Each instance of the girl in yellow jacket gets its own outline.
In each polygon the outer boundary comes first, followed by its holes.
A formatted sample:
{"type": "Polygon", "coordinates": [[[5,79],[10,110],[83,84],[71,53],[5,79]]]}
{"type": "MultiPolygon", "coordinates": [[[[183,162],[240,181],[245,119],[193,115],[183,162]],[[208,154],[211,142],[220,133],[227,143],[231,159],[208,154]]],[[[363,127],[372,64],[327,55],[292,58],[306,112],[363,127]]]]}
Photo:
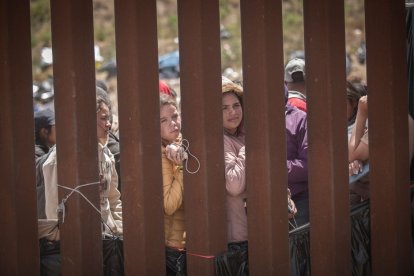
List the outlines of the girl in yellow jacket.
{"type": "Polygon", "coordinates": [[[186,275],[186,269],[185,240],[184,217],[184,198],[182,164],[183,160],[187,158],[187,154],[181,146],[179,140],[181,128],[181,120],[176,102],[170,97],[166,95],[160,94],[160,130],[162,143],[161,147],[162,161],[163,184],[164,206],[164,225],[166,252],[167,275],[186,275]]]}

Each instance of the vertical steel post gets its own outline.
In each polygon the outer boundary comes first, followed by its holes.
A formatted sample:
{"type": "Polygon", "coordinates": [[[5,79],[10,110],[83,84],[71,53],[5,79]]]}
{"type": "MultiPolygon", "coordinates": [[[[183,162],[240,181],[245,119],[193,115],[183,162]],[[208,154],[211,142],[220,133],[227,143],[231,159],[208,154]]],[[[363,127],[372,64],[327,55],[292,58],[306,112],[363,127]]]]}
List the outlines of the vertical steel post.
{"type": "MultiPolygon", "coordinates": [[[[198,0],[178,0],[178,18],[180,50],[182,115],[183,119],[183,135],[190,143],[190,149],[200,161],[201,165],[200,170],[195,174],[184,173],[185,197],[185,210],[186,214],[188,275],[210,275],[214,273],[213,259],[199,255],[210,256],[215,255],[225,249],[226,240],[225,207],[225,192],[222,114],[221,108],[220,45],[219,5],[217,0],[208,1],[198,0]]],[[[195,164],[194,160],[190,159],[190,165],[195,164]]]]}
{"type": "Polygon", "coordinates": [[[248,190],[248,199],[247,203],[248,213],[249,248],[249,270],[252,275],[289,275],[290,268],[289,263],[287,203],[286,139],[285,112],[285,100],[283,78],[283,42],[282,19],[282,1],[254,1],[242,0],[241,5],[243,66],[244,82],[244,115],[246,127],[246,178],[248,190]]]}
{"type": "Polygon", "coordinates": [[[373,275],[409,275],[412,267],[412,255],[410,237],[409,168],[408,157],[408,133],[407,129],[408,105],[407,88],[406,43],[404,1],[365,1],[366,16],[367,74],[369,101],[369,143],[371,170],[370,174],[371,206],[371,247],[373,275]]]}
{"type": "Polygon", "coordinates": [[[163,202],[160,149],[159,92],[158,82],[156,1],[119,0],[115,2],[116,37],[118,77],[118,89],[121,149],[121,178],[123,183],[122,196],[124,209],[123,213],[124,227],[125,272],[129,275],[165,275],[165,261],[163,213],[163,202]]]}
{"type": "Polygon", "coordinates": [[[306,75],[308,114],[308,141],[309,145],[308,158],[309,185],[310,191],[311,254],[312,274],[321,275],[327,272],[334,275],[349,275],[351,271],[349,192],[347,164],[346,104],[345,67],[344,3],[340,0],[319,0],[311,2],[304,1],[304,20],[306,63],[306,75]]]}
{"type": "MultiPolygon", "coordinates": [[[[93,19],[92,1],[77,0],[69,1],[52,0],[51,5],[51,17],[55,98],[58,172],[58,184],[72,188],[82,184],[98,182],[99,177],[97,151],[95,77],[93,19]]],[[[90,206],[88,202],[75,192],[67,201],[65,220],[61,227],[61,258],[63,275],[102,275],[102,261],[101,218],[99,213],[90,206]]],[[[82,193],[99,209],[99,185],[92,185],[81,189],[82,193]]],[[[59,189],[59,200],[68,194],[67,190],[59,189]]]]}
{"type": "Polygon", "coordinates": [[[0,275],[39,275],[39,252],[37,232],[36,197],[34,163],[34,137],[31,59],[30,24],[30,1],[26,0],[20,1],[14,1],[0,0],[0,78],[2,85],[0,107],[0,126],[3,132],[0,138],[0,149],[2,153],[0,159],[0,174],[2,178],[0,189],[0,203],[2,214],[0,220],[3,230],[3,237],[0,252],[0,275]]]}

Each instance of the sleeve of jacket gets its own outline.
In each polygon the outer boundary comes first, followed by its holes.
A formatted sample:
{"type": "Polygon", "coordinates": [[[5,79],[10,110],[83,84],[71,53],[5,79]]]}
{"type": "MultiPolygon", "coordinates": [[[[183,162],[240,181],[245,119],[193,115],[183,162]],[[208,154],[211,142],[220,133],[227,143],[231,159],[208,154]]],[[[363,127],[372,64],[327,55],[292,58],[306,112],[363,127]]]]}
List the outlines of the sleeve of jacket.
{"type": "Polygon", "coordinates": [[[224,141],[224,158],[225,166],[226,188],[228,193],[233,196],[237,196],[244,192],[246,188],[245,179],[245,146],[241,147],[237,153],[235,146],[231,144],[231,139],[225,136],[224,141]]]}
{"type": "Polygon", "coordinates": [[[162,149],[162,164],[163,186],[164,208],[164,212],[168,215],[173,215],[178,208],[182,205],[184,193],[183,188],[183,175],[182,170],[166,157],[164,146],[162,149]]]}
{"type": "Polygon", "coordinates": [[[57,183],[58,185],[57,169],[56,152],[55,147],[50,154],[48,158],[43,165],[43,171],[45,190],[45,210],[47,219],[58,219],[57,213],[58,201],[58,188],[57,183]]]}
{"type": "Polygon", "coordinates": [[[116,170],[114,161],[112,162],[111,171],[111,178],[110,189],[108,197],[109,202],[112,215],[115,221],[122,226],[122,203],[120,199],[120,193],[117,187],[118,187],[118,176],[116,170]]]}
{"type": "Polygon", "coordinates": [[[297,132],[296,133],[297,154],[295,157],[287,160],[288,182],[291,183],[306,182],[308,179],[307,153],[308,146],[307,137],[307,122],[306,116],[298,120],[297,132]]]}

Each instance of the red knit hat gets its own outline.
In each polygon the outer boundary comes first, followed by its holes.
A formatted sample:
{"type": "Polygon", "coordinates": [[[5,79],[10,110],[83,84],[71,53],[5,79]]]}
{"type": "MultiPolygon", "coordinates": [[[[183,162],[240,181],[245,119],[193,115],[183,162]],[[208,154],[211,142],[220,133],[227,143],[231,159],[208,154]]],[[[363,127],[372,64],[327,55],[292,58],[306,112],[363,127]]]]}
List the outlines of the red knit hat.
{"type": "Polygon", "coordinates": [[[171,96],[172,94],[170,90],[170,89],[167,84],[160,80],[159,81],[159,92],[167,95],[171,96]]]}

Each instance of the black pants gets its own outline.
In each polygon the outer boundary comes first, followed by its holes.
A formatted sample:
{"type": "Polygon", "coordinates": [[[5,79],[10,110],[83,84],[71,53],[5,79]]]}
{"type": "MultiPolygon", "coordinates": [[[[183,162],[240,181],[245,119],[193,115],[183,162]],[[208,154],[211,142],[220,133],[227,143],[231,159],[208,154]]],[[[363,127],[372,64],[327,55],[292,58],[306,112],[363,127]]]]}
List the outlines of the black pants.
{"type": "Polygon", "coordinates": [[[172,248],[168,247],[166,247],[166,275],[171,276],[182,276],[186,275],[186,251],[182,250],[183,251],[176,250],[172,248]]]}
{"type": "Polygon", "coordinates": [[[244,241],[240,242],[233,242],[228,244],[228,250],[234,252],[239,252],[239,253],[242,259],[241,266],[238,275],[249,275],[248,255],[248,243],[247,241],[244,241]]]}
{"type": "Polygon", "coordinates": [[[40,257],[40,275],[45,276],[56,276],[60,275],[60,268],[61,264],[60,255],[60,241],[49,241],[45,238],[41,238],[39,241],[40,257]]]}
{"type": "Polygon", "coordinates": [[[228,244],[228,250],[219,255],[215,259],[215,265],[216,275],[221,276],[227,276],[231,275],[240,276],[245,276],[249,275],[248,260],[248,241],[243,241],[241,242],[233,242],[228,244]]]}
{"type": "MultiPolygon", "coordinates": [[[[123,241],[117,237],[112,238],[103,238],[103,269],[104,275],[116,276],[120,276],[124,275],[124,269],[123,262],[124,264],[123,251],[123,241]]],[[[40,275],[45,276],[57,276],[61,275],[61,266],[60,245],[60,241],[49,241],[45,238],[39,239],[40,257],[40,275]]]]}

